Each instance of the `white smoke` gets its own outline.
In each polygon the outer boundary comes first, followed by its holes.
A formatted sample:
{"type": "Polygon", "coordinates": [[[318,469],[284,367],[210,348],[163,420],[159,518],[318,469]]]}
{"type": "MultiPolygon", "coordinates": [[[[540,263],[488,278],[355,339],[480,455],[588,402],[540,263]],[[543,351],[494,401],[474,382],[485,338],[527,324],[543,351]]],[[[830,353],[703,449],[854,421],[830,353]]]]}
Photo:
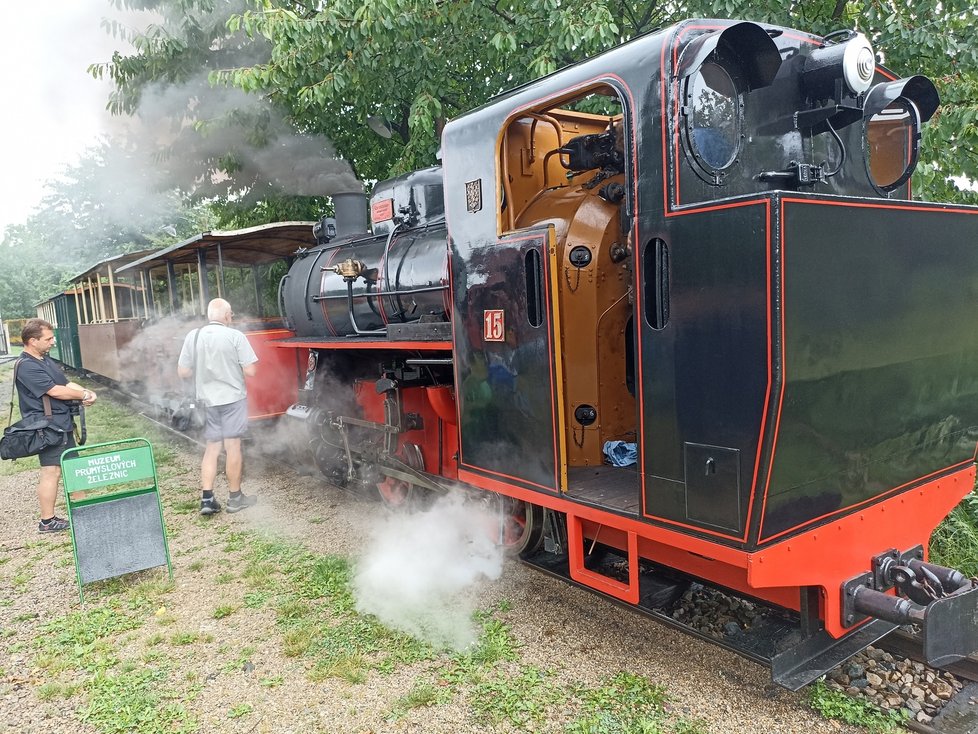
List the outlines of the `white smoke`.
{"type": "Polygon", "coordinates": [[[478,634],[471,616],[476,607],[476,591],[481,582],[500,578],[504,551],[493,541],[493,528],[498,527],[498,520],[484,506],[466,501],[460,493],[441,497],[430,509],[414,513],[393,515],[374,527],[365,555],[357,561],[353,587],[359,611],[376,615],[385,624],[424,639],[437,646],[463,649],[476,642],[478,634]]]}
{"type": "Polygon", "coordinates": [[[148,152],[158,156],[155,165],[171,181],[189,189],[191,182],[198,195],[236,195],[244,191],[270,186],[287,195],[320,196],[363,190],[347,161],[337,157],[331,142],[323,135],[299,132],[287,118],[263,98],[237,89],[211,85],[207,71],[202,72],[178,84],[152,84],[142,91],[137,115],[120,122],[119,128],[128,138],[154,142],[148,152]],[[220,171],[218,161],[234,160],[234,174],[220,171]],[[213,168],[210,176],[205,175],[207,167],[213,168]]]}

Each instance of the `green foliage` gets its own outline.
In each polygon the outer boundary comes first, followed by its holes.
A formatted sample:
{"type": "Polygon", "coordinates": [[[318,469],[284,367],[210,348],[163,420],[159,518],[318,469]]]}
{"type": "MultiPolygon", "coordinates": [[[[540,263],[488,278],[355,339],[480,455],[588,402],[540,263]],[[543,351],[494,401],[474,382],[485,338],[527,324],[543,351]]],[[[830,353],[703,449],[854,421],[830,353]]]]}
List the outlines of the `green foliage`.
{"type": "Polygon", "coordinates": [[[466,0],[449,3],[432,3],[419,0],[340,0],[308,9],[274,2],[229,18],[228,29],[267,41],[271,54],[265,63],[219,70],[212,79],[249,92],[264,92],[285,108],[298,127],[325,133],[334,143],[339,154],[351,162],[362,179],[379,178],[433,164],[445,120],[484,103],[490,96],[613,46],[666,20],[666,11],[655,3],[597,0],[561,4],[548,0],[519,0],[502,5],[466,0]],[[393,134],[385,141],[365,128],[368,116],[384,119],[393,134]]]}
{"type": "Polygon", "coordinates": [[[933,533],[929,549],[929,560],[934,563],[959,570],[969,577],[978,576],[978,494],[972,492],[951,513],[933,533]]]}
{"type": "Polygon", "coordinates": [[[537,731],[547,719],[549,708],[565,700],[566,694],[548,672],[531,666],[520,668],[517,673],[503,677],[493,676],[474,684],[470,701],[480,720],[496,725],[506,722],[518,731],[537,731]]]}
{"type": "Polygon", "coordinates": [[[228,718],[234,719],[236,718],[240,718],[252,712],[254,709],[253,705],[248,703],[243,703],[233,706],[228,712],[228,718]]]}
{"type": "Polygon", "coordinates": [[[410,709],[425,707],[435,705],[443,702],[445,698],[445,690],[437,687],[427,682],[417,682],[407,694],[399,699],[395,704],[394,709],[397,714],[410,709]]]}
{"type": "Polygon", "coordinates": [[[37,211],[22,224],[9,226],[2,235],[0,246],[0,312],[5,319],[36,316],[35,304],[60,292],[72,277],[98,262],[123,253],[157,249],[210,227],[211,218],[206,208],[188,209],[175,191],[165,189],[147,164],[125,146],[104,144],[88,151],[78,163],[69,167],[58,180],[48,182],[48,192],[37,211]]]}
{"type": "Polygon", "coordinates": [[[817,681],[809,690],[810,705],[825,717],[865,727],[871,732],[895,732],[900,730],[899,725],[906,719],[905,715],[892,711],[885,711],[867,701],[854,699],[842,692],[830,689],[821,681],[817,681]]]}
{"type": "Polygon", "coordinates": [[[92,64],[88,70],[95,78],[109,78],[115,85],[108,107],[116,115],[140,116],[140,140],[153,147],[160,138],[168,141],[163,147],[144,151],[154,155],[156,169],[168,185],[186,191],[195,202],[207,202],[217,216],[219,228],[232,229],[275,221],[306,220],[320,217],[326,202],[322,195],[355,188],[355,181],[346,164],[336,160],[327,140],[314,138],[318,130],[299,127],[287,118],[288,110],[277,104],[271,104],[251,90],[214,90],[208,77],[217,70],[247,67],[268,57],[267,44],[227,25],[231,14],[257,4],[246,0],[119,0],[121,7],[154,11],[157,21],[140,30],[127,30],[112,24],[108,30],[129,40],[136,52],[126,55],[117,52],[109,61],[92,64]],[[317,178],[327,166],[335,170],[340,188],[332,188],[317,178]],[[317,161],[319,171],[303,171],[303,162],[317,161]]]}
{"type": "Polygon", "coordinates": [[[215,619],[224,619],[237,611],[237,607],[229,604],[222,604],[215,608],[211,616],[215,619]]]}

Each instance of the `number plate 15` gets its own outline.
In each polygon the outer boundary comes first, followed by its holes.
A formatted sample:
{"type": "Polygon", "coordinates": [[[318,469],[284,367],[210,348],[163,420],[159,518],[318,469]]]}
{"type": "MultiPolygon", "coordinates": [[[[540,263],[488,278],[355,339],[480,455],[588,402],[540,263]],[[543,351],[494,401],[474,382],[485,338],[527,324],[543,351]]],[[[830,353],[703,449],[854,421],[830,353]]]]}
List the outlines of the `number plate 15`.
{"type": "Polygon", "coordinates": [[[484,310],[484,341],[488,341],[500,342],[504,341],[505,330],[504,321],[504,312],[501,308],[497,310],[484,310]]]}

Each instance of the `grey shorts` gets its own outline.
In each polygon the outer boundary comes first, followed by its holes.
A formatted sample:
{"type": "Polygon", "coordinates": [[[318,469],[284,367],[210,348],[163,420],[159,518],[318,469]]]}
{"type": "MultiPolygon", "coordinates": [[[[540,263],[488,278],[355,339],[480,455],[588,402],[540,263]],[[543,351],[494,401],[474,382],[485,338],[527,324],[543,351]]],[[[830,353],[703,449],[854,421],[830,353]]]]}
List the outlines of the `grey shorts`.
{"type": "Polygon", "coordinates": [[[247,432],[248,426],[248,415],[247,398],[233,403],[219,406],[209,406],[205,407],[204,439],[209,442],[219,441],[229,438],[239,438],[247,432]]]}

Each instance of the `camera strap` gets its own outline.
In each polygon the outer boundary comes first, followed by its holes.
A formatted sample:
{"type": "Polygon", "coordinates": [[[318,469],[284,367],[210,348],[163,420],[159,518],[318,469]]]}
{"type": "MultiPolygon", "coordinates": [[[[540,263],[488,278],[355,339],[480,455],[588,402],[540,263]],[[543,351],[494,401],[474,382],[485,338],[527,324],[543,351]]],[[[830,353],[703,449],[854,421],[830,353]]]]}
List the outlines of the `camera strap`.
{"type": "Polygon", "coordinates": [[[16,391],[16,382],[17,368],[20,362],[20,357],[14,362],[13,373],[13,377],[10,398],[10,403],[7,424],[9,426],[12,422],[13,409],[14,401],[14,395],[16,391]]]}
{"type": "Polygon", "coordinates": [[[201,331],[204,327],[202,326],[197,329],[194,339],[194,345],[193,349],[194,355],[193,361],[194,377],[194,400],[195,404],[200,400],[199,377],[200,372],[199,367],[199,361],[198,342],[201,331]]]}
{"type": "Polygon", "coordinates": [[[83,446],[87,440],[87,428],[85,420],[85,406],[79,403],[79,422],[80,426],[77,431],[76,442],[79,446],[83,446]]]}

